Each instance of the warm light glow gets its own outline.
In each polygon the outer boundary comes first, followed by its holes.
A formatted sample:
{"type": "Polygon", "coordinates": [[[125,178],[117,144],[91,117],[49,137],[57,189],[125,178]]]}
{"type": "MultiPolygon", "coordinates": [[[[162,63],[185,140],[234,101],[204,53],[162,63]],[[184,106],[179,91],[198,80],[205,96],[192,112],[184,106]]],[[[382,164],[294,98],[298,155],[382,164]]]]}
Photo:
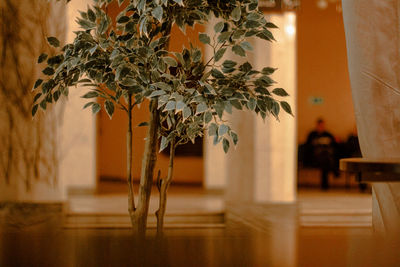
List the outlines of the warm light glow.
{"type": "Polygon", "coordinates": [[[294,14],[293,13],[289,13],[285,15],[285,24],[284,29],[287,36],[293,38],[296,32],[295,23],[296,18],[294,14]]]}
{"type": "Polygon", "coordinates": [[[317,3],[318,8],[322,9],[326,9],[328,6],[328,2],[325,0],[319,0],[317,3]]]}
{"type": "Polygon", "coordinates": [[[285,27],[285,31],[287,35],[292,36],[294,35],[296,31],[294,26],[292,25],[286,25],[285,27]]]}

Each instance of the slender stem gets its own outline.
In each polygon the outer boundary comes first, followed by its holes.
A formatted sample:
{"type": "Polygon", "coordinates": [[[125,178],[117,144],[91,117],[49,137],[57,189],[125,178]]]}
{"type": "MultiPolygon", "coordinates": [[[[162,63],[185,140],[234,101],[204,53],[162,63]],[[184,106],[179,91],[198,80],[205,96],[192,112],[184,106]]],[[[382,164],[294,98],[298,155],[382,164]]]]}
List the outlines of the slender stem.
{"type": "Polygon", "coordinates": [[[159,208],[156,212],[157,222],[157,236],[161,236],[162,234],[164,222],[164,217],[166,209],[167,197],[167,191],[172,181],[173,175],[174,160],[175,152],[175,138],[171,141],[170,146],[170,153],[168,171],[168,175],[166,179],[167,180],[161,180],[161,184],[159,187],[160,198],[159,201],[159,208]]]}
{"type": "Polygon", "coordinates": [[[135,206],[134,195],[133,187],[132,166],[132,115],[132,96],[133,95],[129,94],[128,101],[128,121],[127,142],[127,172],[128,194],[128,206],[129,214],[132,215],[135,210],[135,206]]]}
{"type": "Polygon", "coordinates": [[[146,139],[144,156],[143,157],[138,201],[134,216],[131,216],[132,223],[135,233],[141,236],[145,235],[149,204],[153,180],[154,170],[157,158],[156,152],[158,137],[158,130],[160,117],[157,108],[157,100],[152,100],[150,103],[150,118],[148,131],[146,139]]]}
{"type": "MultiPolygon", "coordinates": [[[[147,136],[146,138],[145,149],[143,157],[139,190],[138,201],[136,209],[131,216],[131,220],[134,232],[139,238],[143,238],[145,236],[149,206],[151,192],[152,188],[155,164],[156,164],[157,156],[156,152],[158,143],[158,133],[160,125],[160,112],[157,108],[158,104],[157,98],[150,101],[150,116],[147,136]]],[[[164,36],[169,36],[172,25],[170,22],[165,30],[164,36]]],[[[168,41],[164,47],[168,47],[169,43],[168,41]]]]}

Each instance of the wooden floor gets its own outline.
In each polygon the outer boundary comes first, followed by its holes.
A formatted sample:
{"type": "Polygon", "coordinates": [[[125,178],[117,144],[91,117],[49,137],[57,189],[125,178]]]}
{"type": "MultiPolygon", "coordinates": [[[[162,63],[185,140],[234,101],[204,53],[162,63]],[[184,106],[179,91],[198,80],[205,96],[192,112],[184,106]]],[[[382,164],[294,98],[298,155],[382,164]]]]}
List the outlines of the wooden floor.
{"type": "MultiPolygon", "coordinates": [[[[298,194],[298,206],[299,224],[303,227],[371,227],[372,209],[371,193],[361,193],[355,189],[353,190],[332,190],[325,192],[313,189],[300,190],[298,194]]],[[[71,195],[69,199],[69,205],[68,214],[69,216],[68,227],[83,227],[86,220],[86,227],[131,227],[127,213],[128,206],[126,193],[107,193],[109,194],[92,195],[71,195]],[[85,215],[92,216],[93,221],[91,223],[85,215]]],[[[167,208],[167,226],[173,223],[185,223],[181,220],[187,217],[187,223],[195,221],[199,222],[198,227],[202,226],[204,222],[221,224],[221,217],[225,211],[223,192],[213,191],[205,191],[199,187],[179,187],[172,187],[169,193],[167,208]]],[[[154,214],[157,209],[158,201],[158,194],[154,190],[150,203],[150,226],[153,227],[155,221],[154,214]]]]}
{"type": "MultiPolygon", "coordinates": [[[[19,229],[11,231],[0,230],[0,266],[68,266],[243,266],[400,266],[400,238],[380,237],[374,235],[369,221],[360,220],[356,223],[348,218],[371,215],[371,195],[356,192],[336,191],[321,192],[317,191],[299,191],[298,205],[249,205],[245,203],[235,207],[225,206],[222,192],[208,192],[194,188],[176,188],[171,190],[166,215],[171,217],[163,239],[155,239],[155,229],[150,227],[147,239],[138,243],[131,234],[128,226],[114,227],[115,221],[105,221],[106,216],[126,218],[126,196],[121,194],[89,195],[74,195],[69,198],[69,214],[76,216],[89,216],[80,221],[71,221],[64,227],[39,226],[32,230],[19,229]],[[91,220],[89,215],[101,216],[99,220],[85,225],[85,220],[91,220]],[[190,227],[173,227],[180,224],[190,227]],[[191,226],[187,221],[193,219],[191,226]]],[[[155,197],[151,208],[154,212],[157,204],[155,197]]]]}

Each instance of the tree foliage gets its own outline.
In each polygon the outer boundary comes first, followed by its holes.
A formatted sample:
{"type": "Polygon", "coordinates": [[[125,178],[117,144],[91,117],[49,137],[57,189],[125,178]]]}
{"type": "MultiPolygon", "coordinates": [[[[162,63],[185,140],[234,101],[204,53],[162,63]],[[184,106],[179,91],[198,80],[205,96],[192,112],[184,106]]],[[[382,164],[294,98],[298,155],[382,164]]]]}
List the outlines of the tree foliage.
{"type": "MultiPolygon", "coordinates": [[[[157,100],[161,118],[160,134],[162,151],[174,137],[178,144],[193,141],[206,130],[216,143],[222,142],[225,152],[231,143],[236,144],[238,140],[237,134],[220,120],[225,112],[231,113],[233,108],[241,110],[246,109],[256,112],[263,118],[270,114],[277,118],[281,109],[292,115],[291,109],[287,102],[277,100],[274,96],[284,97],[288,95],[284,89],[280,88],[271,89],[275,82],[269,77],[276,69],[268,67],[256,71],[249,62],[239,64],[232,60],[221,60],[228,49],[238,56],[245,57],[253,48],[247,39],[254,36],[269,41],[275,40],[270,30],[277,26],[265,20],[264,16],[258,9],[258,0],[235,1],[177,0],[148,0],[118,1],[126,7],[118,14],[115,24],[105,10],[112,0],[94,0],[94,5],[81,13],[77,21],[83,30],[77,32],[74,42],[64,46],[58,55],[48,58],[46,54],[41,54],[37,62],[45,64],[43,72],[49,78],[45,81],[40,79],[35,83],[36,95],[32,113],[35,114],[39,107],[45,110],[48,103],[57,102],[61,95],[68,96],[69,88],[79,84],[88,90],[82,97],[90,101],[84,106],[96,113],[103,107],[111,119],[116,107],[128,111],[126,98],[131,94],[134,99],[133,105],[141,104],[145,99],[157,100]],[[212,14],[220,19],[214,26],[214,35],[209,36],[205,33],[199,33],[199,40],[212,48],[213,54],[212,58],[205,58],[200,48],[192,46],[179,52],[168,52],[171,26],[175,23],[182,31],[196,23],[206,24],[212,14]],[[104,99],[103,106],[95,100],[99,97],[104,99]]],[[[54,37],[48,37],[48,43],[55,47],[60,47],[60,42],[54,37]]]]}
{"type": "MultiPolygon", "coordinates": [[[[157,186],[160,192],[159,208],[157,212],[157,233],[162,232],[166,203],[166,193],[172,180],[175,146],[192,141],[206,133],[213,137],[215,144],[221,143],[225,152],[238,143],[238,136],[223,119],[224,113],[232,113],[233,109],[241,110],[246,109],[258,114],[264,119],[268,114],[278,119],[281,109],[292,115],[289,103],[276,99],[289,96],[283,88],[273,88],[274,82],[270,76],[276,69],[269,67],[256,71],[251,64],[245,61],[247,55],[253,49],[247,38],[254,37],[270,41],[274,40],[270,29],[277,26],[266,21],[264,16],[258,9],[258,0],[227,0],[223,1],[205,0],[118,0],[120,10],[114,22],[106,11],[108,6],[113,0],[94,0],[94,4],[81,13],[77,21],[82,29],[76,32],[74,42],[61,47],[59,53],[50,57],[45,54],[39,56],[38,63],[43,64],[43,73],[48,79],[38,79],[33,87],[36,93],[32,110],[33,117],[39,108],[46,111],[47,105],[58,101],[63,95],[67,96],[71,87],[87,88],[81,97],[89,100],[83,108],[90,108],[95,115],[103,108],[111,119],[116,109],[122,109],[128,114],[127,153],[128,162],[127,171],[129,212],[134,230],[141,235],[145,232],[156,157],[157,140],[160,139],[160,151],[170,146],[170,159],[167,178],[158,177],[157,186]],[[142,165],[142,171],[137,206],[133,197],[132,168],[132,108],[146,101],[150,102],[150,120],[140,125],[149,125],[142,165]],[[211,58],[205,58],[200,48],[192,44],[178,52],[169,51],[169,43],[172,26],[177,25],[183,32],[197,24],[206,24],[214,15],[217,19],[211,36],[203,32],[198,35],[199,41],[213,50],[211,58]],[[223,57],[227,51],[243,58],[242,64],[223,57]]],[[[54,37],[47,37],[48,43],[56,48],[60,47],[60,42],[54,37]]]]}

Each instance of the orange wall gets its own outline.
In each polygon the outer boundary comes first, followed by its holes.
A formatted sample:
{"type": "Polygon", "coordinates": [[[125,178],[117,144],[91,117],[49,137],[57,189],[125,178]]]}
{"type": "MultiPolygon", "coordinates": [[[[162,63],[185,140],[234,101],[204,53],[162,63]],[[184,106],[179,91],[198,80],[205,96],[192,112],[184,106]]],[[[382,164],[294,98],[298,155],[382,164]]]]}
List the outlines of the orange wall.
{"type": "MultiPolygon", "coordinates": [[[[103,177],[126,180],[126,144],[127,116],[124,111],[117,110],[111,121],[106,113],[102,110],[98,117],[98,125],[97,129],[98,133],[97,149],[98,153],[97,158],[97,169],[98,177],[103,177]]],[[[174,168],[174,181],[184,183],[195,183],[200,184],[203,180],[203,159],[199,157],[176,157],[174,168]]],[[[178,28],[174,27],[171,34],[170,49],[176,51],[181,51],[184,44],[187,48],[191,39],[197,47],[202,45],[197,41],[198,32],[204,30],[204,27],[197,24],[194,30],[189,28],[186,31],[186,37],[178,28]]],[[[136,127],[133,133],[133,174],[135,179],[138,180],[140,176],[141,160],[144,149],[144,138],[146,137],[147,127],[136,127]]],[[[149,113],[147,104],[142,104],[140,108],[134,108],[133,125],[135,126],[142,122],[147,120],[149,113]]],[[[168,160],[168,156],[159,153],[155,173],[160,169],[162,177],[167,176],[168,160]]],[[[118,5],[110,6],[108,12],[114,17],[116,16],[118,5]]]]}
{"type": "Polygon", "coordinates": [[[342,19],[342,13],[337,12],[334,5],[329,5],[329,9],[321,10],[316,7],[316,1],[302,0],[301,9],[297,13],[297,21],[298,25],[297,29],[298,43],[297,49],[298,61],[298,137],[298,142],[304,142],[309,131],[313,129],[315,122],[318,117],[322,117],[325,119],[327,128],[333,134],[343,139],[352,131],[355,125],[355,120],[347,67],[347,61],[344,30],[342,19]],[[310,96],[324,97],[324,103],[321,105],[310,105],[309,100],[310,96]]]}

